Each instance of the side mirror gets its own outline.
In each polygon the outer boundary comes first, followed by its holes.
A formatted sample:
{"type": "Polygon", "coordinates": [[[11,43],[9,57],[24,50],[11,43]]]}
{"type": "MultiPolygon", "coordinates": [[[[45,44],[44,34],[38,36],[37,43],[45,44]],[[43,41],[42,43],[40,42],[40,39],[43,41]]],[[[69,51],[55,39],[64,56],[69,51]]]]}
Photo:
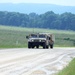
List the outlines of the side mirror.
{"type": "Polygon", "coordinates": [[[30,37],[26,36],[26,40],[27,39],[30,37]]]}

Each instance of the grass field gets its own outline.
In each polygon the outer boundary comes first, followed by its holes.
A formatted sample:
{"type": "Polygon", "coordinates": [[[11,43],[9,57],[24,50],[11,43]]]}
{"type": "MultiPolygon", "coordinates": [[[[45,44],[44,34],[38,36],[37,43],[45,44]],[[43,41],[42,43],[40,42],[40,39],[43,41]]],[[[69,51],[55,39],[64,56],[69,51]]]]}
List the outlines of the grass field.
{"type": "Polygon", "coordinates": [[[75,31],[70,31],[56,30],[45,29],[31,28],[26,28],[16,27],[2,26],[0,24],[0,48],[8,48],[21,47],[22,48],[23,47],[27,47],[27,42],[26,35],[31,34],[29,33],[33,33],[36,32],[34,33],[40,32],[42,32],[45,33],[43,32],[48,33],[46,32],[54,34],[55,36],[55,45],[53,46],[62,47],[75,47],[75,31]]]}
{"type": "Polygon", "coordinates": [[[75,75],[75,59],[73,59],[69,64],[69,65],[59,72],[57,75],[75,75]]]}

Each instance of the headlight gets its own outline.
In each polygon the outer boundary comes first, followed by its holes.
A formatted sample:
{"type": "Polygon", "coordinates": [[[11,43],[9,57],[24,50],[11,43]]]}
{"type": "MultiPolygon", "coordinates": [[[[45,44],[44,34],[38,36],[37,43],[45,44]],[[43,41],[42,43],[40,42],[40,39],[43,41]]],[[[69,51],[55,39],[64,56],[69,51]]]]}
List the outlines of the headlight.
{"type": "Polygon", "coordinates": [[[34,40],[33,39],[29,39],[28,42],[33,42],[34,40]]]}
{"type": "Polygon", "coordinates": [[[40,43],[42,40],[39,40],[40,43]]]}
{"type": "Polygon", "coordinates": [[[33,42],[35,40],[30,40],[33,42]]]}

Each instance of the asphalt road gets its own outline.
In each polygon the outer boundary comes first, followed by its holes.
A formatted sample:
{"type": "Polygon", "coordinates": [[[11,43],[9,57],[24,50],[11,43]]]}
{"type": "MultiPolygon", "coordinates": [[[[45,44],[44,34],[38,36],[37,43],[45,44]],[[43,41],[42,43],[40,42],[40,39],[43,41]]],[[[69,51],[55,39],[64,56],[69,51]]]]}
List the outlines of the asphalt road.
{"type": "Polygon", "coordinates": [[[11,49],[0,49],[0,75],[51,75],[56,73],[61,70],[66,66],[67,66],[70,61],[74,58],[75,58],[75,48],[62,48],[46,49],[35,49],[19,48],[15,48],[11,49]]]}

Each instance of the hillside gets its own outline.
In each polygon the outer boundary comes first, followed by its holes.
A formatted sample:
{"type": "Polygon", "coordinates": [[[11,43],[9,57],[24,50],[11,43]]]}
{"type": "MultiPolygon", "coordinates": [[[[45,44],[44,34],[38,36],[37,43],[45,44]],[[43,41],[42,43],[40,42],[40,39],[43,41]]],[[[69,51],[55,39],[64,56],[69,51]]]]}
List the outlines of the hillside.
{"type": "Polygon", "coordinates": [[[34,12],[38,14],[42,14],[48,11],[52,11],[58,14],[58,13],[61,14],[65,12],[68,12],[75,13],[75,6],[63,6],[51,4],[40,4],[26,3],[13,4],[11,3],[0,3],[0,11],[6,11],[17,12],[24,13],[28,14],[34,12]]]}

